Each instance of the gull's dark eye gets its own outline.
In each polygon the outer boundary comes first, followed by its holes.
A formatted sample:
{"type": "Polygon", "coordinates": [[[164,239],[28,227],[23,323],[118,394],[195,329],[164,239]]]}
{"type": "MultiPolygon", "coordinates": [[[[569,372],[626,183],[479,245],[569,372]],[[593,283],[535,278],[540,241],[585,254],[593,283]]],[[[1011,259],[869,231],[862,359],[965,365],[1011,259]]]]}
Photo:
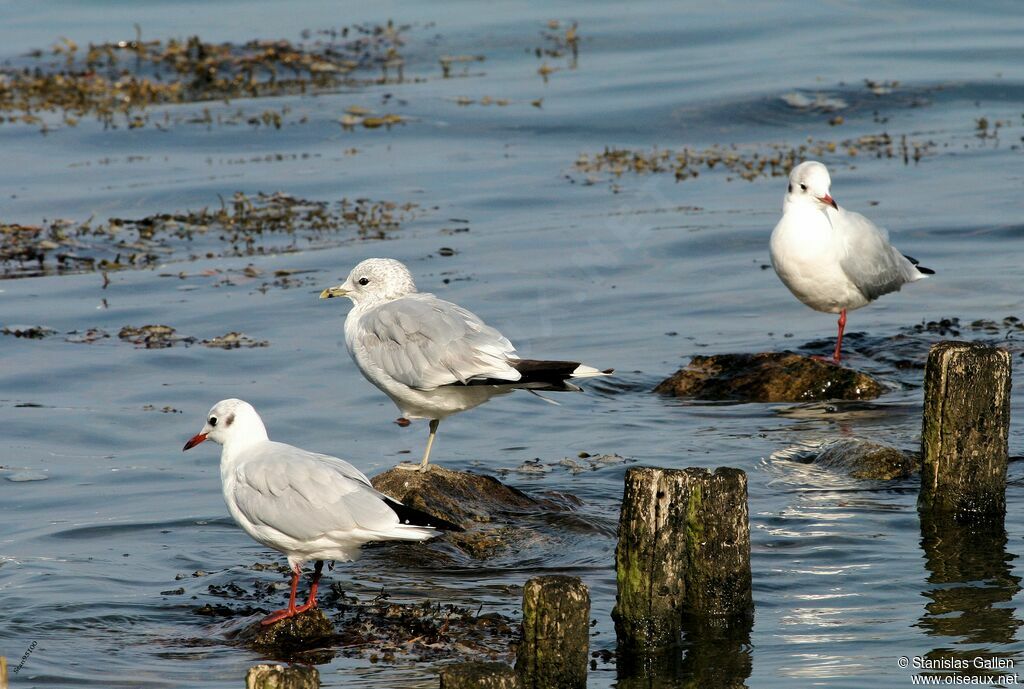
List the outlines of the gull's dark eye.
{"type": "Polygon", "coordinates": [[[807,191],[807,187],[806,184],[800,184],[800,187],[802,191],[807,191]]]}
{"type": "Polygon", "coordinates": [[[363,277],[358,280],[358,284],[364,286],[368,284],[370,280],[366,277],[363,277]]]}
{"type": "Polygon", "coordinates": [[[208,421],[209,425],[214,427],[217,425],[217,421],[218,421],[217,417],[211,416],[208,421]]]}

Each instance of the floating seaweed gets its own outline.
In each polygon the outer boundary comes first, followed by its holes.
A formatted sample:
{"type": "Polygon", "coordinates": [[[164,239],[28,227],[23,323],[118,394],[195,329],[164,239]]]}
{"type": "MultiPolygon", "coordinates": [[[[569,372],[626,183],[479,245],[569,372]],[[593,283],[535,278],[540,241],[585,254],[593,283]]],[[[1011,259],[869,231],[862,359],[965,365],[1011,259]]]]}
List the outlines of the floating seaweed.
{"type": "Polygon", "coordinates": [[[289,638],[289,622],[264,628],[256,621],[279,603],[283,582],[290,573],[287,568],[276,563],[255,563],[248,570],[276,572],[282,576],[282,582],[222,572],[216,575],[218,583],[192,585],[189,580],[208,573],[179,574],[174,578],[183,584],[160,594],[171,596],[193,593],[203,602],[192,609],[195,615],[223,619],[229,643],[254,649],[276,658],[301,658],[313,653],[365,658],[375,663],[484,658],[511,660],[519,633],[519,622],[501,613],[478,606],[468,607],[441,600],[402,601],[396,599],[385,589],[359,597],[352,595],[339,580],[332,581],[322,589],[318,608],[310,614],[320,619],[300,621],[314,624],[317,638],[289,638]],[[282,631],[279,635],[265,633],[276,628],[282,631]]]}
{"type": "Polygon", "coordinates": [[[609,148],[595,155],[581,154],[575,162],[576,169],[586,173],[607,172],[619,178],[626,172],[640,174],[672,173],[678,182],[697,177],[702,171],[722,168],[742,179],[749,181],[762,177],[786,176],[795,165],[812,157],[828,157],[844,151],[850,157],[869,155],[879,158],[902,158],[905,163],[916,162],[936,148],[935,142],[908,140],[904,134],[897,140],[886,132],[837,142],[813,140],[795,146],[786,144],[763,144],[716,146],[703,149],[684,148],[680,150],[659,149],[655,148],[649,151],[609,148]]]}
{"type": "Polygon", "coordinates": [[[222,336],[201,340],[202,345],[213,348],[231,349],[246,348],[265,347],[269,346],[269,342],[265,340],[257,340],[239,332],[229,332],[222,336]]]}
{"type": "Polygon", "coordinates": [[[482,62],[486,59],[484,55],[459,55],[455,56],[447,55],[442,55],[439,59],[442,69],[442,74],[443,78],[452,78],[452,67],[455,65],[462,65],[463,69],[458,76],[469,76],[468,68],[471,63],[482,62]]]}
{"type": "Polygon", "coordinates": [[[94,223],[94,218],[78,223],[67,220],[56,220],[40,225],[0,224],[0,278],[25,277],[57,273],[103,272],[151,267],[181,255],[189,247],[201,245],[205,252],[192,258],[255,255],[286,252],[335,244],[342,238],[381,238],[396,230],[420,208],[416,204],[362,199],[342,199],[336,202],[310,201],[281,193],[249,195],[238,192],[227,202],[222,199],[218,207],[175,213],[161,213],[137,219],[111,218],[105,223],[94,223]]]}
{"type": "Polygon", "coordinates": [[[147,349],[158,349],[167,348],[179,343],[188,345],[195,342],[195,338],[178,335],[173,327],[162,325],[146,325],[142,326],[124,326],[117,335],[121,339],[147,349]]]}
{"type": "MultiPolygon", "coordinates": [[[[576,22],[564,26],[560,20],[553,19],[547,22],[547,30],[541,32],[543,44],[533,49],[534,56],[542,61],[537,72],[547,84],[550,75],[562,69],[576,70],[578,63],[579,43],[578,26],[576,22]],[[548,63],[548,59],[559,60],[564,60],[564,67],[554,66],[548,63]]],[[[538,101],[533,102],[539,108],[538,101]]]]}
{"type": "MultiPolygon", "coordinates": [[[[159,105],[326,92],[349,86],[403,81],[402,34],[412,27],[388,22],[382,25],[359,25],[333,30],[305,34],[306,41],[295,43],[285,40],[255,40],[244,43],[210,43],[195,35],[184,40],[143,40],[138,26],[135,39],[81,46],[65,38],[47,51],[36,50],[14,63],[0,68],[0,122],[16,122],[38,125],[45,130],[56,123],[47,113],[56,114],[66,126],[75,126],[82,117],[93,116],[107,127],[141,128],[151,122],[150,109],[159,105]]],[[[267,110],[237,118],[253,125],[280,128],[286,111],[267,110]]],[[[187,122],[211,124],[215,121],[207,108],[202,115],[186,118],[187,122]]]]}
{"type": "Polygon", "coordinates": [[[57,331],[49,327],[38,325],[7,325],[0,329],[0,334],[29,339],[43,339],[52,335],[56,334],[57,331]]]}

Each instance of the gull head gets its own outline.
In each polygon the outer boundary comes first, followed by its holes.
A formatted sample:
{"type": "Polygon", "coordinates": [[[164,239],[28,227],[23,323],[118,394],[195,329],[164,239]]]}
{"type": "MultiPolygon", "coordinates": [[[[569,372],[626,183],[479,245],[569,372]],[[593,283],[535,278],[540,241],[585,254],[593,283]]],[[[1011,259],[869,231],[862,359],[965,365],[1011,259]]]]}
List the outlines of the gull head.
{"type": "Polygon", "coordinates": [[[791,171],[784,205],[792,203],[803,204],[812,204],[819,207],[830,206],[835,209],[839,207],[830,195],[831,178],[825,165],[816,161],[806,161],[797,166],[791,171]]]}
{"type": "Polygon", "coordinates": [[[320,295],[321,299],[346,296],[356,304],[380,303],[394,300],[417,291],[411,274],[404,264],[394,259],[380,258],[371,258],[360,262],[351,272],[343,284],[323,290],[320,295]]]}
{"type": "Polygon", "coordinates": [[[188,450],[206,440],[211,440],[222,445],[239,441],[250,442],[268,439],[267,433],[262,421],[255,409],[249,403],[239,399],[226,399],[217,403],[209,412],[202,430],[185,444],[183,451],[188,450]]]}

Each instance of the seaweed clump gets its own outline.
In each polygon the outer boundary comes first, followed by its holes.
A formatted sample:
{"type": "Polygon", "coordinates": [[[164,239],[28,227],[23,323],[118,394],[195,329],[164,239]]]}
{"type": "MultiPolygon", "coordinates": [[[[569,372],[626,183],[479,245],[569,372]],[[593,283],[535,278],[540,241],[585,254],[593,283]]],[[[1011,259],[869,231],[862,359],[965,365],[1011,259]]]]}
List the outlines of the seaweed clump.
{"type": "Polygon", "coordinates": [[[930,141],[909,141],[905,135],[896,140],[886,132],[840,141],[824,141],[810,140],[797,146],[782,144],[715,146],[703,149],[684,148],[680,150],[658,149],[643,151],[607,147],[598,154],[581,154],[574,163],[576,170],[587,173],[608,172],[618,178],[628,172],[639,174],[673,174],[677,182],[698,177],[702,171],[721,168],[744,180],[751,181],[761,177],[785,177],[796,164],[813,157],[818,158],[844,152],[850,157],[866,155],[882,158],[902,158],[904,163],[917,162],[932,151],[936,144],[930,141]]]}
{"type": "MultiPolygon", "coordinates": [[[[412,27],[389,22],[378,25],[364,24],[304,34],[304,41],[254,40],[243,43],[211,43],[195,35],[186,39],[144,40],[137,26],[135,39],[81,46],[65,38],[47,50],[36,50],[12,64],[0,68],[0,121],[51,126],[44,114],[57,113],[65,125],[75,126],[82,117],[93,116],[107,127],[141,128],[150,122],[149,109],[159,105],[313,93],[334,90],[342,86],[403,81],[402,34],[412,27]]],[[[280,114],[269,110],[255,119],[280,128],[280,114]]]]}
{"type": "Polygon", "coordinates": [[[261,255],[334,245],[342,238],[379,239],[394,231],[418,209],[417,204],[344,198],[335,202],[306,200],[282,193],[249,195],[239,192],[227,203],[222,198],[219,206],[192,211],[155,214],[136,219],[112,218],[103,223],[56,220],[40,225],[0,224],[0,278],[27,277],[58,273],[74,273],[151,267],[178,257],[188,247],[199,247],[202,253],[190,254],[193,259],[261,255]]]}

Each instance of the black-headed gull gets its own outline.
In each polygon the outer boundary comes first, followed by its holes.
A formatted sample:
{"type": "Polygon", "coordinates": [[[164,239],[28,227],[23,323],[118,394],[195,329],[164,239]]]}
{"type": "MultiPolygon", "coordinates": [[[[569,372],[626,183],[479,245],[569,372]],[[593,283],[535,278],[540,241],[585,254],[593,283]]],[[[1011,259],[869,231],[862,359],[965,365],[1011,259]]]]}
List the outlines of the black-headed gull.
{"type": "Polygon", "coordinates": [[[368,542],[396,540],[422,541],[437,536],[436,528],[462,530],[458,526],[406,506],[374,489],[365,475],[344,460],[270,440],[260,416],[250,404],[238,399],[220,400],[209,412],[203,429],[183,446],[186,451],[208,439],[223,445],[220,469],[224,498],[233,520],[254,540],[286,555],[293,574],[288,607],[271,614],[261,622],[267,625],[316,607],[316,594],[324,560],[350,561],[359,558],[361,545],[368,542]],[[296,593],[302,567],[306,561],[316,561],[308,602],[296,608],[296,593]]]}
{"type": "Polygon", "coordinates": [[[418,292],[408,268],[396,259],[375,258],[362,261],[353,269],[343,284],[323,290],[320,298],[347,297],[354,303],[345,320],[346,347],[363,375],[392,399],[405,418],[429,418],[429,437],[419,469],[426,470],[438,424],[444,417],[478,406],[491,398],[518,388],[549,391],[581,391],[569,380],[611,374],[573,361],[549,361],[520,359],[509,340],[468,310],[430,294],[418,292]]]}
{"type": "Polygon", "coordinates": [[[888,233],[863,216],[840,207],[830,195],[830,175],[824,164],[808,160],[792,169],[783,206],[783,216],[772,232],[770,243],[771,262],[780,279],[798,299],[815,310],[839,314],[838,335],[833,357],[835,363],[839,363],[847,310],[863,307],[880,296],[900,289],[904,284],[922,279],[935,271],[918,265],[916,260],[903,255],[889,243],[888,233]]]}

